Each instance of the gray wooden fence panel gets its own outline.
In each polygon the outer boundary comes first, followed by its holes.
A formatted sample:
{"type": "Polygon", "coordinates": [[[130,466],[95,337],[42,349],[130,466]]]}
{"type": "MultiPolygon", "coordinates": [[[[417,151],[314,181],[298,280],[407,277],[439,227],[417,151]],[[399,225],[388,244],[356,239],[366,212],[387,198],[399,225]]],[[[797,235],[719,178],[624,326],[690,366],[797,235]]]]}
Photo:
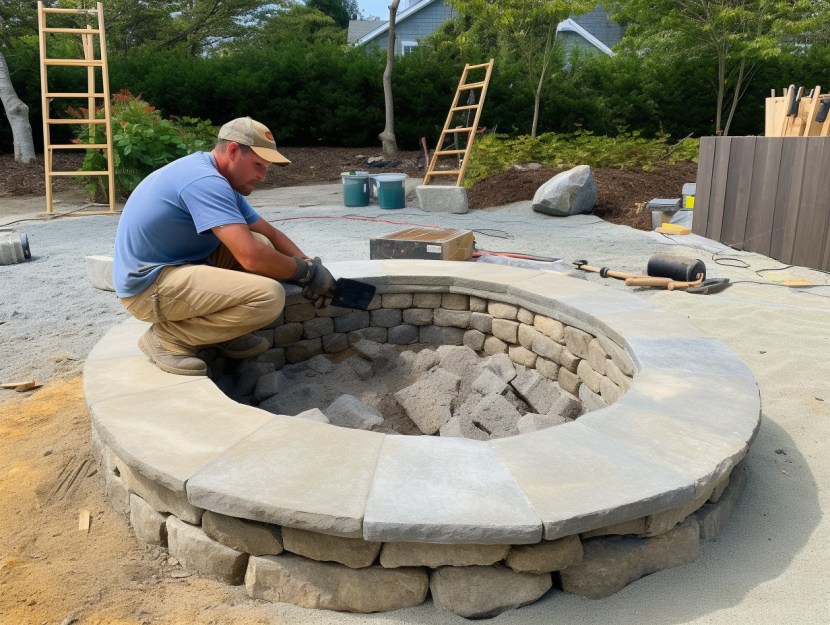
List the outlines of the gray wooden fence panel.
{"type": "Polygon", "coordinates": [[[782,262],[830,270],[830,138],[707,137],[701,139],[693,228],[693,232],[722,242],[732,247],[768,255],[782,262]]]}

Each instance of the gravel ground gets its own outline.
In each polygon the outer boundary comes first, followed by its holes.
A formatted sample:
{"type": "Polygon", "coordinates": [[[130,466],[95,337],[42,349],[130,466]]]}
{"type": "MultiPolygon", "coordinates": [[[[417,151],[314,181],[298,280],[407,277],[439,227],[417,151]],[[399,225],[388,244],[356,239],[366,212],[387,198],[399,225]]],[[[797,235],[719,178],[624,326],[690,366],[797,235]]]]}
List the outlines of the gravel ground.
{"type": "MultiPolygon", "coordinates": [[[[603,600],[594,601],[553,590],[536,604],[498,616],[493,622],[535,625],[554,623],[678,624],[683,623],[830,623],[828,579],[830,457],[826,449],[830,434],[830,323],[830,298],[784,288],[739,283],[719,295],[702,296],[652,289],[628,289],[688,318],[736,351],[754,372],[762,394],[763,422],[747,461],[748,483],[729,524],[715,542],[704,542],[696,563],[650,576],[603,600]]],[[[734,281],[759,280],[756,270],[781,266],[774,259],[736,252],[691,236],[673,240],[587,216],[559,219],[532,213],[528,202],[466,215],[427,214],[415,209],[382,212],[376,206],[351,210],[333,205],[339,192],[335,186],[260,191],[250,197],[264,215],[311,253],[332,261],[368,258],[369,238],[403,227],[385,222],[344,219],[320,220],[307,217],[349,216],[474,229],[480,249],[512,251],[573,259],[580,258],[628,272],[641,272],[652,252],[671,251],[706,259],[710,275],[728,276],[734,281]],[[676,245],[678,241],[703,245],[708,251],[676,245]],[[711,258],[716,250],[719,258],[738,258],[718,265],[711,258]]],[[[114,294],[94,290],[85,279],[84,256],[111,253],[117,221],[112,217],[62,218],[48,223],[25,222],[16,227],[30,236],[35,258],[23,264],[0,268],[0,379],[34,377],[40,382],[79,374],[84,358],[106,330],[127,317],[114,294]]],[[[417,608],[376,615],[341,614],[248,600],[242,588],[230,588],[197,578],[177,591],[165,587],[156,593],[108,588],[100,576],[89,574],[71,584],[85,583],[89,601],[117,611],[118,618],[89,619],[83,622],[143,622],[141,615],[159,612],[159,622],[210,622],[421,625],[468,622],[433,607],[431,601],[417,608]],[[186,609],[181,619],[170,616],[186,609]]],[[[59,584],[41,587],[18,574],[8,585],[18,608],[35,586],[45,594],[66,594],[59,584]]],[[[42,469],[33,455],[0,476],[0,493],[9,493],[27,473],[19,468],[31,466],[32,476],[42,469]]],[[[827,275],[802,268],[783,268],[766,274],[766,285],[787,278],[806,278],[827,285],[827,275]]],[[[65,565],[73,580],[88,563],[71,545],[65,557],[53,551],[50,567],[65,565]]],[[[125,525],[110,530],[125,550],[133,543],[125,525]]],[[[76,506],[61,523],[54,523],[53,537],[76,523],[76,506]]],[[[48,423],[40,413],[28,418],[39,436],[48,423]]],[[[587,278],[624,290],[622,283],[589,274],[587,278]]],[[[34,433],[9,444],[39,444],[34,433]]],[[[5,505],[9,524],[23,518],[10,516],[17,503],[5,505]]],[[[34,510],[26,523],[45,523],[34,510]]],[[[0,417],[0,427],[14,415],[0,417]]],[[[18,394],[6,391],[0,401],[18,394]]]]}

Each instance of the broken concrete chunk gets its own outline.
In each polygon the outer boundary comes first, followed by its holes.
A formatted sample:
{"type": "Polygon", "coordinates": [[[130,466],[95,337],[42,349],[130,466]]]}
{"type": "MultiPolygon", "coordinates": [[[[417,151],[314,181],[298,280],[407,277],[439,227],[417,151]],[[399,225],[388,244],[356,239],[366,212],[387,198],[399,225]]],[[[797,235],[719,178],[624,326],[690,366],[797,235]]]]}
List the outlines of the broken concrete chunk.
{"type": "Polygon", "coordinates": [[[359,356],[354,356],[345,360],[349,365],[357,376],[362,380],[367,380],[374,376],[375,371],[372,363],[359,356]]]}
{"type": "Polygon", "coordinates": [[[321,354],[310,359],[307,363],[308,367],[317,373],[322,374],[328,373],[332,370],[333,366],[330,360],[321,354]]]}
{"type": "Polygon", "coordinates": [[[569,536],[557,540],[545,541],[532,545],[519,545],[511,547],[506,562],[507,566],[517,572],[523,572],[541,574],[560,570],[566,567],[579,564],[583,557],[583,550],[581,542],[578,536],[569,536]]]}
{"type": "Polygon", "coordinates": [[[518,435],[517,423],[521,415],[507,399],[501,395],[487,395],[473,409],[471,415],[472,422],[478,427],[488,433],[494,438],[518,435]]]}
{"type": "Polygon", "coordinates": [[[485,369],[474,381],[471,388],[483,396],[494,394],[504,394],[508,387],[508,383],[494,373],[489,369],[485,369]]]}
{"type": "Polygon", "coordinates": [[[451,407],[461,382],[461,378],[441,368],[436,368],[414,384],[395,393],[395,397],[410,418],[424,434],[434,434],[442,425],[451,419],[451,407]]]}
{"type": "Polygon", "coordinates": [[[223,515],[206,510],[202,520],[202,529],[208,537],[217,542],[233,549],[253,555],[279,555],[283,550],[280,528],[279,526],[256,522],[223,515]]]}
{"type": "Polygon", "coordinates": [[[457,437],[484,441],[490,438],[488,433],[475,426],[469,417],[460,415],[455,415],[445,424],[440,429],[440,436],[445,437],[457,437]]]}
{"type": "Polygon", "coordinates": [[[496,354],[479,364],[481,368],[490,370],[507,383],[511,382],[517,375],[516,369],[511,359],[505,354],[496,354]]]}
{"type": "Polygon", "coordinates": [[[517,428],[520,434],[534,432],[570,422],[571,420],[557,415],[545,415],[528,413],[521,417],[517,423],[517,428]]]}
{"type": "Polygon", "coordinates": [[[425,372],[431,369],[440,363],[440,358],[435,351],[428,349],[424,349],[417,354],[413,362],[412,369],[413,373],[421,372],[425,372]]]}
{"type": "Polygon", "coordinates": [[[510,569],[501,565],[492,566],[448,567],[439,568],[431,575],[430,588],[435,606],[466,618],[490,618],[510,609],[518,608],[537,601],[553,586],[550,574],[517,573],[510,569]]]}
{"type": "Polygon", "coordinates": [[[584,407],[579,398],[560,388],[559,391],[559,396],[554,402],[547,413],[548,416],[559,416],[572,421],[582,415],[584,411],[584,407]]]}
{"type": "Polygon", "coordinates": [[[472,349],[477,352],[482,351],[483,349],[486,336],[483,332],[473,329],[471,329],[464,333],[463,342],[464,346],[472,349]]]}
{"type": "Polygon", "coordinates": [[[380,564],[386,568],[421,566],[436,568],[443,566],[487,566],[498,562],[506,557],[511,548],[507,545],[446,544],[425,543],[397,542],[395,543],[385,543],[380,554],[380,564]]]}
{"type": "Polygon", "coordinates": [[[583,542],[584,557],[580,564],[560,570],[563,591],[596,599],[607,597],[617,592],[630,583],[644,576],[660,570],[681,566],[696,561],[699,551],[699,526],[696,517],[689,517],[684,523],[669,532],[650,538],[638,538],[627,536],[618,536],[590,539],[583,542]]]}
{"type": "Polygon", "coordinates": [[[289,554],[277,556],[252,557],[245,580],[247,593],[251,598],[283,603],[288,603],[307,608],[354,612],[359,613],[384,612],[419,605],[425,601],[429,586],[429,579],[426,569],[416,568],[385,569],[381,566],[353,569],[329,562],[320,562],[289,554]]]}
{"type": "Polygon", "coordinates": [[[518,394],[536,414],[548,414],[555,401],[559,399],[561,392],[557,386],[534,370],[518,367],[516,378],[510,383],[518,394]]]}
{"type": "Polygon", "coordinates": [[[329,406],[325,412],[326,416],[333,425],[355,429],[377,431],[383,423],[383,416],[376,410],[366,405],[357,398],[345,393],[329,406]]]}
{"type": "Polygon", "coordinates": [[[376,371],[383,370],[383,371],[395,368],[400,363],[400,357],[398,352],[389,346],[375,342],[363,339],[357,341],[352,344],[352,348],[361,356],[366,359],[372,361],[375,366],[376,371]]]}
{"type": "Polygon", "coordinates": [[[373,564],[380,550],[382,543],[366,541],[361,538],[351,538],[327,535],[310,531],[286,527],[282,531],[284,548],[288,551],[318,561],[326,561],[337,562],[353,569],[369,567],[373,564]]]}
{"type": "Polygon", "coordinates": [[[295,416],[296,418],[310,420],[328,424],[330,421],[326,415],[322,411],[317,408],[312,409],[301,412],[295,416]]]}

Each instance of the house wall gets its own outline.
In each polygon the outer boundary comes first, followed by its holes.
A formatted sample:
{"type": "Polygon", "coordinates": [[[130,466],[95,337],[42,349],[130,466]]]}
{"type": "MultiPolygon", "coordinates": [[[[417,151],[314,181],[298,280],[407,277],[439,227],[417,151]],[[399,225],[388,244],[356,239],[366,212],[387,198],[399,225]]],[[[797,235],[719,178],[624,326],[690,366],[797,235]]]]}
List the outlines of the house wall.
{"type": "MultiPolygon", "coordinates": [[[[422,39],[433,33],[439,26],[449,19],[457,15],[456,11],[446,5],[444,0],[438,0],[403,21],[396,24],[396,54],[401,54],[401,40],[417,40],[422,39]]],[[[370,43],[378,45],[383,50],[387,49],[388,43],[388,33],[384,33],[370,43]]]]}
{"type": "MultiPolygon", "coordinates": [[[[610,48],[619,43],[622,39],[625,29],[623,26],[609,20],[607,11],[602,7],[598,5],[594,10],[580,17],[570,16],[574,21],[592,34],[610,48]]],[[[587,46],[595,50],[596,48],[580,37],[576,36],[582,43],[583,47],[587,46]]]]}

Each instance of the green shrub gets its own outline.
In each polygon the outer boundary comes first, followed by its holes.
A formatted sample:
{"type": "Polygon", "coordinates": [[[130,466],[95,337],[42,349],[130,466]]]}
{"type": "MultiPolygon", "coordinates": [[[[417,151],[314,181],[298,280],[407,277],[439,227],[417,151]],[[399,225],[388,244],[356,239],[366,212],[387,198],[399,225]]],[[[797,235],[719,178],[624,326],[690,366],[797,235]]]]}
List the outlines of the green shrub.
{"type": "Polygon", "coordinates": [[[660,132],[655,140],[641,137],[639,131],[627,132],[623,128],[617,137],[597,136],[589,131],[579,129],[569,134],[546,133],[535,139],[527,135],[511,138],[502,134],[486,134],[473,145],[463,184],[468,188],[492,174],[504,171],[519,163],[534,162],[556,168],[569,168],[579,165],[588,165],[592,167],[640,167],[650,171],[657,163],[698,162],[699,140],[687,138],[673,145],[668,143],[669,136],[660,132]]]}
{"type": "MultiPolygon", "coordinates": [[[[135,97],[127,91],[123,90],[111,98],[111,113],[116,191],[119,195],[129,195],[147,175],[172,161],[197,151],[213,149],[218,129],[211,125],[211,121],[188,117],[164,119],[157,110],[139,97],[135,97]]],[[[89,149],[86,154],[81,171],[98,171],[107,169],[105,150],[89,149]]],[[[79,178],[92,197],[106,197],[107,184],[99,176],[79,178]]],[[[96,135],[90,136],[89,127],[81,125],[78,130],[77,144],[102,143],[104,130],[97,126],[96,135]]],[[[67,112],[77,118],[86,118],[87,110],[70,107],[67,112]]],[[[103,107],[96,111],[96,118],[104,119],[105,112],[103,107]]]]}

